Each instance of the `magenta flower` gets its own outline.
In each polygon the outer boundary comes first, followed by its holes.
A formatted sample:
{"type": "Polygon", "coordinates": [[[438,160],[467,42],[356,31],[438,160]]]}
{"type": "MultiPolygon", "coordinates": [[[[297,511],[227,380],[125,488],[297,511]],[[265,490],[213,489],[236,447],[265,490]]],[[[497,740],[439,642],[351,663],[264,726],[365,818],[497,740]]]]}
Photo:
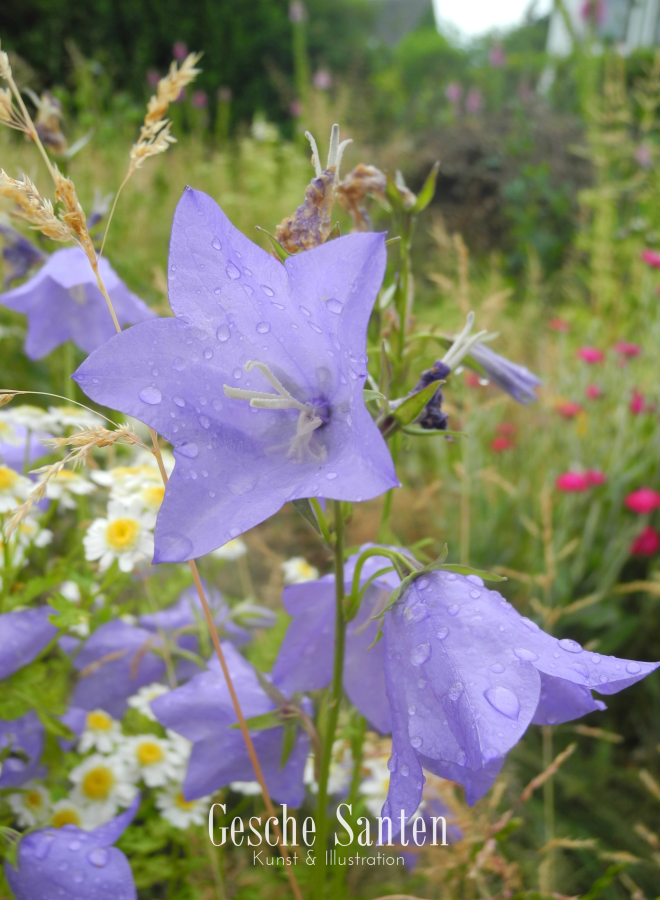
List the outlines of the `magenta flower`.
{"type": "Polygon", "coordinates": [[[467,112],[473,115],[477,115],[482,111],[483,105],[483,98],[481,92],[477,89],[471,89],[466,97],[465,106],[467,112]]]}
{"type": "Polygon", "coordinates": [[[35,831],[23,837],[19,845],[16,868],[6,861],[4,870],[7,880],[16,900],[121,900],[136,900],[137,893],[130,865],[124,853],[113,846],[134,818],[141,800],[138,794],[131,807],[107,823],[91,831],[84,831],[71,824],[65,825],[61,829],[49,828],[35,831]]]}
{"type": "Polygon", "coordinates": [[[199,109],[205,109],[208,104],[208,97],[205,91],[199,90],[193,92],[192,99],[193,106],[199,109]]]}
{"type": "Polygon", "coordinates": [[[638,415],[645,411],[645,402],[644,395],[640,393],[637,389],[634,389],[629,403],[629,411],[634,415],[638,415]]]}
{"type": "Polygon", "coordinates": [[[618,355],[629,358],[635,358],[641,353],[641,349],[640,345],[624,341],[619,341],[614,346],[614,350],[618,355]]]}
{"type": "Polygon", "coordinates": [[[579,415],[583,410],[582,406],[576,402],[570,401],[566,401],[556,404],[556,410],[564,419],[572,419],[579,415]]]}
{"type": "Polygon", "coordinates": [[[586,474],[577,472],[569,471],[558,476],[555,482],[555,487],[559,490],[565,493],[572,493],[583,492],[589,489],[591,484],[586,474]]]}
{"type": "Polygon", "coordinates": [[[554,318],[549,321],[548,325],[552,330],[563,333],[567,333],[570,332],[571,328],[570,324],[565,320],[561,318],[554,318]]]}
{"type": "Polygon", "coordinates": [[[578,350],[576,355],[582,360],[590,364],[595,364],[602,363],[605,358],[603,352],[596,348],[586,346],[578,349],[578,350]]]}
{"type": "Polygon", "coordinates": [[[660,268],[660,253],[654,250],[648,248],[642,251],[641,256],[642,261],[648,265],[653,268],[660,268]]]}
{"type": "Polygon", "coordinates": [[[185,42],[178,41],[174,43],[172,48],[172,52],[175,59],[179,62],[183,62],[188,55],[188,48],[185,42]]]}
{"type": "Polygon", "coordinates": [[[157,70],[153,69],[149,69],[146,76],[148,85],[153,88],[156,88],[160,79],[160,74],[157,70]]]}
{"type": "MultiPolygon", "coordinates": [[[[34,360],[44,357],[60,345],[70,340],[86,353],[90,353],[116,333],[105,299],[96,285],[96,278],[83,251],[75,247],[61,249],[52,254],[42,268],[31,278],[19,287],[0,295],[0,304],[26,315],[28,320],[28,331],[25,346],[26,355],[34,360]]],[[[112,300],[119,322],[123,324],[144,321],[154,315],[144,303],[126,287],[103,257],[99,264],[100,272],[112,300]]]]}
{"type": "Polygon", "coordinates": [[[422,573],[409,584],[392,610],[384,616],[386,683],[393,721],[393,738],[389,792],[382,814],[391,817],[394,825],[414,814],[421,798],[424,769],[464,785],[468,804],[472,804],[486,793],[499,773],[507,753],[521,738],[530,724],[560,724],[605,707],[590,693],[613,694],[637,682],[656,669],[660,663],[645,663],[587,652],[576,641],[549,636],[532,621],[521,616],[498,592],[487,589],[476,575],[462,576],[445,572],[422,573]]]}
{"type": "Polygon", "coordinates": [[[650,556],[655,555],[660,549],[660,535],[652,526],[646,526],[634,540],[630,548],[631,555],[650,556]]]}
{"type": "Polygon", "coordinates": [[[587,398],[593,400],[600,399],[603,395],[603,391],[598,385],[594,384],[589,384],[585,389],[585,394],[587,398]]]}
{"type": "Polygon", "coordinates": [[[452,105],[456,105],[459,103],[462,96],[462,88],[460,84],[456,82],[450,82],[445,89],[445,97],[452,105]]]}
{"type": "Polygon", "coordinates": [[[290,105],[290,113],[292,117],[296,118],[301,116],[303,112],[304,108],[302,102],[295,100],[290,105]]]}
{"type": "Polygon", "coordinates": [[[641,515],[649,514],[660,507],[660,494],[652,489],[647,487],[643,487],[627,495],[624,501],[625,506],[631,511],[641,515]]]}
{"type": "Polygon", "coordinates": [[[289,258],[284,265],[240,234],[209,196],[187,188],[175,213],[169,257],[169,297],[176,318],[158,319],[120,333],[90,356],[73,377],[93,400],[146,422],[173,444],[176,462],[157,521],[154,562],[183,561],[209,552],[274,514],[287,501],[309,497],[358,501],[373,498],[398,484],[388,448],[364,404],[363,389],[367,373],[365,348],[368,319],[382,281],[386,254],[383,234],[365,233],[346,236],[289,258]]]}
{"type": "Polygon", "coordinates": [[[0,615],[0,679],[4,679],[35,659],[57,634],[58,630],[48,619],[55,611],[48,606],[13,611],[0,615]]]}
{"type": "Polygon", "coordinates": [[[607,477],[605,473],[600,470],[594,469],[588,469],[584,474],[589,486],[601,486],[607,482],[607,477]]]}

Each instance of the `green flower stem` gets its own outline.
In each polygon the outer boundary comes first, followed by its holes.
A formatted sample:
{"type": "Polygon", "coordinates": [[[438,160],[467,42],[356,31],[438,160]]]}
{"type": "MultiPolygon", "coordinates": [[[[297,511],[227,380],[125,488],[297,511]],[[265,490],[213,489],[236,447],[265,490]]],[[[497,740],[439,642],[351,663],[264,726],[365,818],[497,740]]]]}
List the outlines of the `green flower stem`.
{"type": "Polygon", "coordinates": [[[335,581],[335,635],[333,675],[325,729],[322,739],[323,743],[319,777],[317,810],[316,815],[316,900],[323,900],[325,892],[326,868],[325,854],[327,849],[328,829],[327,813],[328,799],[328,783],[334,742],[343,690],[343,676],[345,644],[344,587],[344,525],[341,501],[333,501],[335,524],[334,559],[335,581]]]}
{"type": "Polygon", "coordinates": [[[75,360],[75,348],[71,340],[64,342],[62,349],[62,361],[63,369],[62,373],[63,381],[63,394],[66,399],[71,401],[75,399],[75,383],[71,380],[71,376],[76,369],[75,360]]]}

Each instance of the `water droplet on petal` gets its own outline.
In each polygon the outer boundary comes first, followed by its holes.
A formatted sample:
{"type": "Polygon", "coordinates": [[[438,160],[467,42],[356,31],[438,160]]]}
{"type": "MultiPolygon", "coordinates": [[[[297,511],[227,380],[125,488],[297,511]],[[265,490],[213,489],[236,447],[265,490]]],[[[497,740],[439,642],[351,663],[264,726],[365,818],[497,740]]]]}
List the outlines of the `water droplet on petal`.
{"type": "Polygon", "coordinates": [[[540,629],[538,625],[527,617],[521,617],[521,620],[528,629],[533,632],[538,632],[540,629]]]}
{"type": "Polygon", "coordinates": [[[423,642],[413,649],[410,655],[410,661],[413,666],[420,666],[426,662],[431,655],[431,645],[427,642],[423,642]]]}
{"type": "Polygon", "coordinates": [[[501,686],[496,686],[485,691],[484,695],[489,704],[496,710],[510,719],[517,719],[520,711],[520,702],[514,693],[508,688],[501,686]]]}
{"type": "Polygon", "coordinates": [[[268,297],[272,297],[274,296],[274,292],[269,286],[265,285],[260,285],[261,289],[268,297]]]}
{"type": "Polygon", "coordinates": [[[409,767],[406,763],[401,766],[401,775],[406,778],[409,774],[409,767]]]}
{"type": "Polygon", "coordinates": [[[49,853],[55,837],[55,835],[51,833],[39,833],[29,837],[29,845],[33,851],[35,857],[40,860],[45,859],[49,853]]]}
{"type": "Polygon", "coordinates": [[[187,458],[193,459],[198,456],[198,445],[193,442],[186,442],[174,448],[177,453],[187,458]]]}
{"type": "Polygon", "coordinates": [[[447,611],[450,616],[454,617],[458,614],[460,610],[460,606],[457,604],[452,604],[452,605],[448,607],[447,611]]]}
{"type": "Polygon", "coordinates": [[[429,580],[425,578],[421,578],[417,583],[417,586],[419,590],[424,590],[429,584],[429,580]]]}
{"type": "Polygon", "coordinates": [[[581,653],[583,649],[580,644],[570,639],[563,639],[558,641],[558,644],[560,648],[568,652],[575,653],[581,653]]]}
{"type": "Polygon", "coordinates": [[[641,667],[638,663],[633,661],[633,662],[628,663],[626,667],[626,671],[630,674],[637,674],[641,671],[641,667]]]}
{"type": "Polygon", "coordinates": [[[602,674],[599,679],[601,683],[605,683],[609,681],[608,675],[602,674]]]}
{"type": "Polygon", "coordinates": [[[343,305],[340,301],[335,298],[330,298],[327,302],[327,307],[330,312],[337,315],[341,313],[343,309],[343,305]]]}
{"type": "Polygon", "coordinates": [[[216,337],[219,342],[225,342],[229,340],[231,336],[230,330],[227,325],[221,325],[216,332],[216,337]]]}
{"type": "Polygon", "coordinates": [[[417,683],[419,689],[423,689],[427,686],[427,682],[424,678],[420,678],[417,683]]]}
{"type": "Polygon", "coordinates": [[[601,655],[596,653],[591,656],[591,661],[596,664],[600,664],[601,660],[601,655]]]}
{"type": "Polygon", "coordinates": [[[387,767],[390,772],[395,772],[397,768],[397,758],[395,753],[387,760],[387,767]]]}
{"type": "Polygon", "coordinates": [[[233,370],[233,375],[234,379],[238,380],[242,378],[242,369],[238,367],[233,370]]]}
{"type": "Polygon", "coordinates": [[[436,635],[439,640],[443,640],[447,637],[449,633],[449,629],[446,627],[442,627],[442,628],[438,630],[436,635]]]}
{"type": "Polygon", "coordinates": [[[239,473],[230,477],[227,482],[227,486],[232,494],[239,496],[246,494],[252,491],[256,485],[258,480],[257,476],[251,473],[239,473]]]}
{"type": "Polygon", "coordinates": [[[584,665],[580,663],[571,664],[571,668],[577,672],[585,678],[589,678],[590,674],[589,669],[584,665]]]}
{"type": "Polygon", "coordinates": [[[229,278],[236,280],[240,278],[241,274],[239,268],[231,262],[229,262],[226,267],[226,272],[229,278]]]}
{"type": "MultiPolygon", "coordinates": [[[[154,376],[158,376],[159,374],[159,369],[154,367],[152,370],[151,374],[154,376]]],[[[96,384],[98,381],[98,379],[96,379],[95,382],[96,384]]]]}
{"type": "Polygon", "coordinates": [[[84,880],[84,876],[81,872],[77,872],[73,874],[72,879],[74,883],[78,884],[82,884],[84,880]]]}
{"type": "Polygon", "coordinates": [[[482,579],[478,576],[474,574],[469,574],[471,575],[466,576],[466,580],[478,586],[483,587],[484,583],[482,579]]]}
{"type": "Polygon", "coordinates": [[[333,480],[338,477],[336,472],[329,472],[327,473],[326,474],[326,479],[329,480],[333,480]]]}
{"type": "Polygon", "coordinates": [[[477,599],[481,596],[481,592],[476,590],[472,590],[471,592],[470,590],[470,597],[473,599],[477,599]]]}
{"type": "Polygon", "coordinates": [[[238,536],[240,534],[240,530],[238,528],[234,527],[230,529],[230,537],[234,538],[238,536]]]}
{"type": "Polygon", "coordinates": [[[209,428],[211,423],[209,418],[200,415],[198,420],[200,424],[203,428],[207,429],[209,428]]]}
{"type": "Polygon", "coordinates": [[[160,403],[162,399],[162,394],[160,390],[153,386],[148,386],[138,391],[138,396],[141,401],[150,405],[156,405],[160,403]]]}
{"type": "Polygon", "coordinates": [[[272,329],[269,323],[264,321],[257,324],[256,329],[258,333],[263,334],[267,333],[272,329]]]}
{"type": "Polygon", "coordinates": [[[418,736],[414,736],[416,737],[411,738],[410,743],[413,748],[416,749],[420,748],[422,744],[422,738],[418,736]]]}
{"type": "Polygon", "coordinates": [[[186,367],[186,361],[180,357],[176,357],[172,364],[172,368],[178,371],[183,371],[186,367]]]}
{"type": "Polygon", "coordinates": [[[74,852],[80,849],[82,845],[81,841],[75,840],[70,843],[69,842],[68,848],[74,852]]]}
{"type": "Polygon", "coordinates": [[[213,352],[210,348],[206,348],[204,351],[204,356],[207,360],[212,358],[213,356],[213,352]]]}
{"type": "Polygon", "coordinates": [[[214,399],[213,399],[211,404],[214,410],[218,411],[222,409],[222,402],[220,399],[216,398],[214,399]]]}
{"type": "Polygon", "coordinates": [[[457,579],[457,575],[453,573],[448,573],[446,576],[447,580],[452,581],[456,580],[457,579]]]}
{"type": "Polygon", "coordinates": [[[489,762],[499,757],[500,754],[495,750],[491,748],[485,748],[482,753],[483,759],[485,762],[489,762]]]}
{"type": "Polygon", "coordinates": [[[404,614],[406,618],[409,622],[418,622],[428,618],[430,612],[426,604],[420,601],[406,608],[404,614]]]}
{"type": "Polygon", "coordinates": [[[514,651],[515,655],[520,659],[526,661],[534,661],[539,659],[538,655],[532,651],[525,648],[515,648],[514,651]]]}
{"type": "Polygon", "coordinates": [[[300,304],[299,308],[302,313],[307,317],[311,317],[311,312],[305,306],[301,305],[300,304]]]}
{"type": "Polygon", "coordinates": [[[174,404],[181,408],[185,407],[185,401],[182,397],[178,396],[174,396],[173,399],[174,404]]]}
{"type": "Polygon", "coordinates": [[[109,851],[105,848],[100,847],[92,850],[87,854],[87,860],[93,865],[100,868],[104,867],[107,865],[109,858],[109,851]]]}
{"type": "Polygon", "coordinates": [[[322,329],[316,324],[312,322],[308,322],[309,327],[316,333],[318,334],[322,334],[322,329]]]}
{"type": "Polygon", "coordinates": [[[415,705],[410,705],[408,708],[408,712],[409,716],[414,716],[416,713],[416,709],[415,705]]]}
{"type": "Polygon", "coordinates": [[[212,241],[212,247],[216,250],[221,250],[222,248],[221,242],[217,239],[219,238],[214,238],[212,241]]]}
{"type": "Polygon", "coordinates": [[[490,667],[490,671],[491,671],[496,674],[500,674],[504,672],[505,670],[504,666],[498,663],[495,664],[491,666],[490,667]]]}

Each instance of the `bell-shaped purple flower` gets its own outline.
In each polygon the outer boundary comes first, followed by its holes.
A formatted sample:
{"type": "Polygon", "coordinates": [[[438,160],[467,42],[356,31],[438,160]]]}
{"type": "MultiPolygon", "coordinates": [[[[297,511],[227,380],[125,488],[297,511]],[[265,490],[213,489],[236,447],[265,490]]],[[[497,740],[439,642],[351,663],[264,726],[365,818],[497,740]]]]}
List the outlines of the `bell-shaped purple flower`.
{"type": "Polygon", "coordinates": [[[386,684],[393,718],[393,739],[390,786],[382,815],[391,815],[393,823],[413,815],[421,799],[424,769],[464,785],[468,804],[472,804],[487,792],[500,770],[508,751],[516,744],[531,723],[544,725],[563,723],[605,706],[590,693],[613,694],[639,681],[660,665],[621,659],[586,651],[572,639],[556,639],[542,631],[534,622],[522,616],[496,591],[486,589],[477,575],[464,576],[438,571],[416,577],[384,620],[386,684]]]}
{"type": "MultiPolygon", "coordinates": [[[[271,674],[274,682],[287,693],[300,692],[322,689],[330,683],[332,677],[335,629],[335,577],[331,574],[319,579],[285,587],[283,593],[283,603],[286,610],[293,618],[284,637],[271,674]]],[[[365,593],[358,615],[347,627],[343,685],[348,698],[376,730],[388,734],[392,728],[390,711],[385,689],[384,647],[381,641],[369,649],[377,634],[377,623],[369,619],[385,607],[389,594],[399,583],[399,577],[393,571],[376,579],[365,593]]],[[[392,565],[386,557],[369,557],[361,571],[361,585],[378,571],[392,565]]],[[[358,554],[349,558],[345,567],[346,581],[345,590],[350,591],[352,577],[358,554]]]]}
{"type": "Polygon", "coordinates": [[[148,648],[158,643],[158,639],[151,631],[131,625],[120,620],[115,620],[99,627],[87,640],[74,660],[74,666],[81,673],[73,695],[72,705],[89,711],[99,708],[104,710],[116,718],[121,718],[127,707],[126,701],[142,687],[160,680],[165,673],[165,662],[148,648]]]}
{"type": "Polygon", "coordinates": [[[2,254],[6,267],[6,271],[3,282],[3,287],[5,291],[13,282],[26,276],[31,268],[44,263],[48,258],[46,254],[16,230],[0,223],[0,234],[4,243],[2,254]]]}
{"type": "MultiPolygon", "coordinates": [[[[218,662],[214,656],[205,672],[201,673],[182,686],[151,701],[151,707],[159,723],[194,742],[183,786],[183,794],[187,801],[211,794],[234,781],[254,781],[254,774],[240,729],[230,728],[237,720],[226,683],[218,662]]],[[[283,728],[276,727],[252,733],[253,742],[269,791],[275,800],[294,807],[300,805],[304,796],[304,768],[309,749],[309,740],[302,728],[298,729],[293,748],[285,764],[281,765],[283,737],[283,728]]],[[[223,649],[234,685],[245,716],[249,719],[274,710],[275,706],[260,684],[253,668],[230,643],[223,643],[223,649]]]]}
{"type": "Polygon", "coordinates": [[[44,772],[40,762],[44,746],[45,730],[35,711],[31,710],[24,715],[14,720],[0,720],[0,750],[11,747],[9,754],[4,760],[0,774],[0,788],[13,788],[18,787],[26,782],[43,776],[44,772]]]}
{"type": "Polygon", "coordinates": [[[26,665],[33,661],[56,635],[58,630],[49,620],[49,616],[56,613],[49,605],[43,607],[18,610],[0,615],[0,679],[4,679],[26,665]]]}
{"type": "MultiPolygon", "coordinates": [[[[85,254],[79,247],[61,249],[52,254],[40,270],[24,284],[0,295],[0,304],[26,315],[28,320],[28,330],[25,348],[26,355],[34,360],[44,357],[60,345],[70,340],[85,352],[89,353],[106,342],[116,331],[105,300],[96,284],[96,279],[85,254]]],[[[141,322],[155,315],[122,281],[103,257],[99,263],[99,270],[112,301],[120,324],[141,322]]]]}
{"type": "Polygon", "coordinates": [[[512,362],[495,352],[487,345],[481,342],[476,342],[470,349],[469,353],[474,360],[481,365],[489,380],[520,403],[526,404],[537,399],[534,389],[540,386],[541,380],[525,367],[512,362]]]}
{"type": "Polygon", "coordinates": [[[51,452],[44,444],[44,440],[52,438],[51,434],[44,432],[36,433],[30,432],[24,426],[5,423],[0,420],[0,458],[4,464],[18,472],[23,473],[24,469],[31,467],[35,461],[51,452]],[[26,445],[29,434],[30,444],[28,452],[26,445]]]}
{"type": "Polygon", "coordinates": [[[9,863],[5,862],[5,875],[16,900],[121,900],[136,900],[137,893],[130,865],[124,853],[112,846],[117,841],[136,815],[141,800],[138,794],[131,807],[107,823],[91,831],[84,831],[73,825],[64,825],[61,829],[45,828],[28,834],[20,842],[16,869],[9,863]]]}
{"type": "Polygon", "coordinates": [[[384,234],[348,235],[287,259],[284,265],[242,235],[209,196],[187,188],[177,208],[173,224],[168,271],[170,304],[176,317],[147,322],[118,335],[90,356],[73,377],[93,400],[133,416],[151,426],[173,444],[176,464],[157,520],[154,562],[181,561],[208,553],[274,514],[287,501],[313,496],[354,501],[371,499],[398,484],[389,451],[362,400],[367,371],[365,350],[367,324],[384,272],[386,257],[384,234]]]}

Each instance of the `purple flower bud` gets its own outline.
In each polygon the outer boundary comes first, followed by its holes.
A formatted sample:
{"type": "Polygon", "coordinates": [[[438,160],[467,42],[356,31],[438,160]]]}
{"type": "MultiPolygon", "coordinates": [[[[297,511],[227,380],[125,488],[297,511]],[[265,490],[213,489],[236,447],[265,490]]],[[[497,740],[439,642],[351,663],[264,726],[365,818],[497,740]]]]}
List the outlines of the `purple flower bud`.
{"type": "Polygon", "coordinates": [[[188,49],[187,44],[181,41],[176,41],[172,48],[172,52],[175,59],[179,62],[183,62],[188,54],[188,49]]]}
{"type": "Polygon", "coordinates": [[[487,345],[480,342],[473,345],[470,350],[471,357],[482,366],[488,379],[519,402],[524,404],[537,399],[534,389],[542,384],[540,379],[525,367],[511,362],[504,357],[496,353],[487,345]]]}
{"type": "MultiPolygon", "coordinates": [[[[416,421],[422,428],[430,430],[446,430],[449,416],[442,409],[443,395],[442,388],[440,386],[425,406],[423,411],[416,421]]],[[[414,394],[436,381],[445,380],[452,370],[441,361],[436,361],[431,368],[422,372],[418,383],[412,393],[414,394]]]]}

